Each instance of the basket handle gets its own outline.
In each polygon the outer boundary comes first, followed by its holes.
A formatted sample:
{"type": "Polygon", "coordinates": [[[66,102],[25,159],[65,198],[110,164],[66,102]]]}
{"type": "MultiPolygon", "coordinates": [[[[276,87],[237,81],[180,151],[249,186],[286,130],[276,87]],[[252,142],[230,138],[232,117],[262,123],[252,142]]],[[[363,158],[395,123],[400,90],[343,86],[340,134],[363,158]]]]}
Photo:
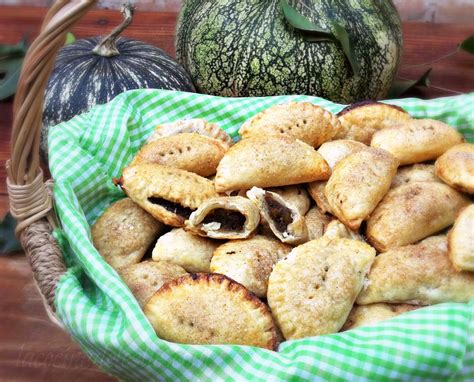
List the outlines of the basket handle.
{"type": "Polygon", "coordinates": [[[66,34],[79,19],[95,4],[96,0],[57,0],[48,12],[43,22],[40,33],[28,50],[23,63],[13,106],[13,122],[11,140],[11,159],[7,161],[7,184],[11,214],[18,222],[16,232],[29,259],[38,287],[49,306],[54,310],[54,291],[60,277],[66,270],[60,250],[51,233],[56,221],[52,205],[52,195],[43,179],[43,175],[40,165],[39,149],[45,88],[53,67],[58,50],[64,45],[66,34]]]}

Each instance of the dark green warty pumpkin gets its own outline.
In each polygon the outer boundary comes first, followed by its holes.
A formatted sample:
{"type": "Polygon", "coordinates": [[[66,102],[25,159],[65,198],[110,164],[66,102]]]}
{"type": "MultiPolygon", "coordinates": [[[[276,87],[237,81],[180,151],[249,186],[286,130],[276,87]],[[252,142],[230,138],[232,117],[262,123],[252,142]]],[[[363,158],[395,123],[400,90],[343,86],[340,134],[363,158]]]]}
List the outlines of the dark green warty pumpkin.
{"type": "Polygon", "coordinates": [[[349,103],[365,99],[380,99],[386,95],[397,73],[402,49],[402,35],[400,18],[391,0],[288,0],[289,4],[309,20],[327,29],[331,29],[331,19],[345,27],[355,52],[355,57],[360,64],[360,74],[355,76],[340,44],[335,41],[323,41],[311,42],[299,31],[294,29],[285,18],[279,0],[185,0],[178,22],[176,46],[177,58],[189,72],[198,91],[205,93],[226,96],[258,96],[292,94],[302,94],[319,96],[336,102],[349,103]]]}

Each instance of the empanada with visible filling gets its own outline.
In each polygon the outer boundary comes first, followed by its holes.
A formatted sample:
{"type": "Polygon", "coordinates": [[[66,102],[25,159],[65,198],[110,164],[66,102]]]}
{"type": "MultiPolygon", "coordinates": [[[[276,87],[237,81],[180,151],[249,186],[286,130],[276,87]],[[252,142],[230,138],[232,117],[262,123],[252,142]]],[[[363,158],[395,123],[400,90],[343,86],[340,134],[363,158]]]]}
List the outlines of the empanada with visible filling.
{"type": "Polygon", "coordinates": [[[332,171],[337,163],[348,155],[369,148],[364,144],[357,141],[344,139],[326,142],[317,150],[327,162],[332,171]]]}
{"type": "Polygon", "coordinates": [[[290,102],[290,103],[275,105],[257,114],[243,124],[238,133],[245,139],[258,135],[269,135],[280,134],[289,136],[304,142],[311,146],[316,147],[333,138],[341,129],[338,119],[330,112],[316,105],[306,102],[290,102]]]}
{"type": "Polygon", "coordinates": [[[326,225],[331,221],[331,217],[327,215],[320,211],[318,207],[314,206],[306,213],[305,217],[305,221],[308,232],[308,240],[312,240],[320,238],[324,233],[326,225]]]}
{"type": "Polygon", "coordinates": [[[213,255],[210,268],[211,272],[216,273],[223,274],[240,283],[253,293],[259,297],[265,297],[267,293],[268,279],[275,264],[284,257],[291,251],[292,247],[284,244],[274,239],[270,239],[261,235],[257,235],[249,239],[239,240],[232,240],[218,247],[213,255]]]}
{"type": "Polygon", "coordinates": [[[436,159],[453,146],[463,142],[463,136],[453,128],[437,120],[423,119],[417,120],[413,119],[405,123],[380,130],[373,135],[370,146],[383,149],[389,152],[393,155],[400,161],[400,165],[404,165],[432,160],[436,159]]]}
{"type": "Polygon", "coordinates": [[[457,190],[469,193],[474,195],[474,144],[468,143],[462,143],[451,148],[438,158],[435,164],[436,175],[449,185],[457,190]]]}
{"type": "Polygon", "coordinates": [[[364,239],[362,235],[360,235],[358,231],[354,231],[348,228],[342,223],[338,219],[334,219],[326,225],[324,231],[324,237],[332,239],[339,238],[345,238],[354,240],[358,240],[364,242],[364,239]]]}
{"type": "Polygon", "coordinates": [[[221,192],[232,190],[249,189],[253,186],[262,187],[277,187],[327,179],[331,173],[329,167],[320,154],[310,146],[303,142],[284,135],[280,136],[268,136],[258,135],[240,141],[229,149],[219,164],[217,170],[215,181],[216,191],[221,192]]]}
{"type": "Polygon", "coordinates": [[[385,104],[374,101],[364,101],[347,106],[341,111],[337,115],[342,127],[341,131],[336,137],[336,139],[348,139],[358,141],[368,145],[374,133],[382,129],[389,127],[393,125],[411,120],[411,116],[398,106],[385,104]]]}
{"type": "Polygon", "coordinates": [[[468,272],[457,272],[450,262],[447,251],[447,236],[437,236],[428,238],[415,245],[410,245],[390,250],[377,256],[368,276],[368,280],[357,299],[357,304],[364,305],[381,302],[394,303],[406,303],[418,305],[427,305],[446,302],[468,302],[474,298],[474,273],[468,272]]]}
{"type": "Polygon", "coordinates": [[[365,243],[348,239],[336,239],[332,240],[321,238],[306,243],[293,249],[287,257],[276,264],[270,276],[267,297],[272,312],[286,340],[337,332],[343,326],[357,296],[362,288],[364,279],[375,257],[375,250],[365,243]]]}
{"type": "Polygon", "coordinates": [[[191,344],[232,344],[254,346],[274,350],[277,345],[277,336],[274,321],[267,306],[240,284],[223,275],[198,273],[181,277],[162,286],[148,302],[145,306],[144,312],[160,338],[172,342],[191,344]]]}
{"type": "Polygon", "coordinates": [[[454,267],[459,271],[463,270],[474,272],[474,204],[470,204],[460,212],[456,219],[453,227],[448,236],[449,256],[454,267]]]}
{"type": "Polygon", "coordinates": [[[434,165],[428,164],[415,164],[413,165],[399,167],[397,173],[393,179],[391,186],[391,188],[395,188],[408,183],[417,182],[442,182],[435,174],[435,170],[434,165]]]}
{"type": "Polygon", "coordinates": [[[337,163],[330,178],[325,187],[324,192],[332,211],[337,217],[342,222],[350,228],[354,230],[359,228],[363,220],[367,218],[382,199],[390,187],[392,180],[396,173],[398,165],[397,159],[383,150],[369,148],[349,155],[337,163]]]}
{"type": "Polygon", "coordinates": [[[162,285],[179,277],[188,273],[181,267],[172,263],[164,261],[145,261],[122,268],[118,271],[119,275],[129,288],[137,300],[140,306],[144,306],[147,302],[162,285]]]}
{"type": "Polygon", "coordinates": [[[455,217],[458,211],[469,203],[468,199],[458,192],[444,184],[432,182],[413,182],[390,190],[371,215],[367,222],[366,236],[369,242],[378,250],[384,252],[392,248],[399,247],[416,242],[438,232],[454,223],[455,217]]]}
{"type": "Polygon", "coordinates": [[[294,204],[288,202],[278,194],[254,186],[247,194],[248,198],[253,201],[260,211],[261,216],[268,224],[274,234],[284,243],[295,244],[301,243],[307,241],[308,233],[303,214],[296,208],[294,204]]]}
{"type": "Polygon", "coordinates": [[[186,271],[194,273],[199,272],[209,272],[211,260],[214,250],[221,244],[212,240],[195,235],[180,228],[175,228],[160,237],[157,242],[153,250],[152,255],[153,260],[158,261],[166,261],[174,263],[184,268],[186,271]]]}
{"type": "Polygon", "coordinates": [[[311,203],[309,196],[306,190],[301,186],[288,186],[286,187],[270,188],[267,190],[273,192],[279,195],[288,203],[293,205],[302,215],[306,214],[310,207],[311,203]]]}
{"type": "Polygon", "coordinates": [[[146,252],[163,228],[163,225],[135,203],[129,197],[118,201],[110,205],[94,224],[91,229],[93,244],[104,259],[108,263],[115,269],[138,263],[142,258],[146,252]]]}
{"type": "Polygon", "coordinates": [[[122,188],[130,198],[157,219],[168,225],[176,227],[184,226],[184,222],[191,214],[195,210],[207,199],[217,196],[213,182],[207,179],[186,171],[154,164],[145,164],[125,168],[119,183],[122,188]]]}
{"type": "Polygon", "coordinates": [[[142,164],[153,163],[165,166],[177,168],[198,174],[205,177],[215,174],[217,166],[227,150],[228,146],[220,141],[206,136],[193,133],[184,133],[161,138],[146,144],[141,148],[131,163],[131,166],[142,164]]]}
{"type": "Polygon", "coordinates": [[[307,185],[307,189],[309,194],[315,202],[319,209],[324,213],[332,213],[331,208],[327,199],[324,192],[325,186],[326,188],[327,181],[315,181],[317,182],[312,182],[307,185]]]}
{"type": "Polygon", "coordinates": [[[189,219],[186,223],[185,229],[201,236],[205,236],[216,239],[241,239],[249,237],[256,229],[260,221],[260,215],[258,210],[252,202],[246,198],[239,196],[233,197],[218,197],[209,199],[202,203],[198,209],[190,215],[189,219]]]}

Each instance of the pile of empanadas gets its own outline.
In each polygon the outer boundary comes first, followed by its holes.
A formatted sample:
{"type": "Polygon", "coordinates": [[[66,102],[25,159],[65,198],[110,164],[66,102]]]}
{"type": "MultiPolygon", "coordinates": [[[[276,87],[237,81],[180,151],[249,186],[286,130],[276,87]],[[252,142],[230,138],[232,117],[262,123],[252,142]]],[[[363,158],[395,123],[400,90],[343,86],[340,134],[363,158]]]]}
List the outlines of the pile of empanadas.
{"type": "Polygon", "coordinates": [[[187,120],[160,125],[115,182],[128,197],[111,205],[92,227],[93,242],[101,255],[117,271],[136,297],[159,337],[174,342],[196,344],[240,344],[275,349],[280,341],[331,333],[373,323],[422,306],[449,301],[465,302],[474,297],[474,206],[470,198],[474,191],[474,145],[465,142],[456,130],[439,121],[413,119],[401,108],[374,102],[367,102],[349,106],[337,115],[309,103],[290,103],[271,107],[248,120],[240,129],[241,140],[234,144],[229,136],[217,126],[202,120],[187,120]]]}

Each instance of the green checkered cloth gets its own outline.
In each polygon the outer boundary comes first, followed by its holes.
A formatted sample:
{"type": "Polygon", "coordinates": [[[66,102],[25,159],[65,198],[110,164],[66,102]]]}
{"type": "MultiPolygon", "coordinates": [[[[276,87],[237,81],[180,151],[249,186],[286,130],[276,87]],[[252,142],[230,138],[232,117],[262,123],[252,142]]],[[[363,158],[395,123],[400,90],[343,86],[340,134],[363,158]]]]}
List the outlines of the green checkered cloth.
{"type": "MultiPolygon", "coordinates": [[[[292,101],[309,101],[336,113],[343,107],[320,98],[305,96],[288,96],[257,98],[224,98],[195,94],[157,90],[137,90],[124,93],[108,103],[51,129],[49,139],[51,171],[55,182],[54,190],[56,209],[62,225],[55,235],[62,249],[68,269],[56,288],[56,302],[57,314],[69,332],[93,361],[107,372],[125,381],[219,381],[223,380],[276,381],[362,380],[449,381],[474,381],[474,300],[467,304],[447,303],[412,311],[377,325],[334,334],[285,342],[274,352],[252,347],[229,345],[181,345],[159,339],[128,288],[92,245],[90,227],[109,204],[125,196],[112,184],[112,177],[118,177],[157,124],[188,118],[203,118],[216,123],[235,138],[239,127],[248,118],[272,105],[292,101]]],[[[458,128],[470,140],[474,140],[474,94],[426,101],[415,99],[394,100],[389,103],[401,106],[414,117],[438,119],[458,128]]]]}

